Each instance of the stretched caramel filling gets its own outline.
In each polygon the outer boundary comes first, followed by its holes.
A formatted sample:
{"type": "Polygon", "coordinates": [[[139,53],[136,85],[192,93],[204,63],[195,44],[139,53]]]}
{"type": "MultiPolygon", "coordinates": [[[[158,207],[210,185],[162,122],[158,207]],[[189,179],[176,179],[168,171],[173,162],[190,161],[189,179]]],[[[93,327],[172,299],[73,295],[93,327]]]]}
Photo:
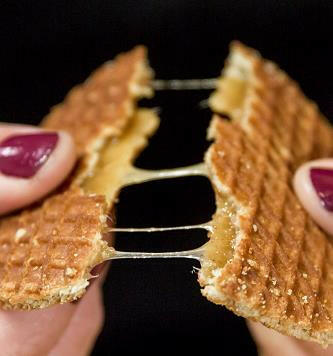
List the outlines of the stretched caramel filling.
{"type": "MultiPolygon", "coordinates": [[[[82,186],[87,193],[100,194],[105,195],[109,202],[115,200],[116,195],[121,188],[128,185],[142,183],[147,181],[193,175],[199,175],[208,176],[207,168],[205,163],[173,169],[152,171],[135,168],[132,162],[136,152],[142,149],[147,144],[147,138],[158,126],[159,119],[153,110],[145,109],[138,109],[135,114],[129,126],[120,138],[112,139],[104,146],[99,154],[99,159],[92,175],[86,178],[82,186]]],[[[209,242],[195,250],[169,253],[144,253],[111,251],[109,258],[145,258],[176,257],[195,258],[204,263],[203,268],[207,268],[211,271],[216,268],[221,268],[232,258],[234,241],[237,234],[234,221],[235,211],[233,205],[217,193],[216,198],[217,209],[211,221],[201,225],[166,228],[129,229],[113,228],[112,231],[140,232],[145,231],[149,232],[180,229],[185,230],[191,228],[202,228],[208,230],[209,242]]],[[[219,89],[215,95],[220,103],[223,89],[224,104],[218,110],[237,116],[241,112],[246,89],[245,81],[234,77],[222,79],[219,84],[219,89]]]]}
{"type": "Polygon", "coordinates": [[[229,76],[231,77],[225,77],[221,80],[220,78],[218,85],[218,89],[212,95],[209,100],[209,105],[215,113],[229,114],[232,119],[239,119],[242,113],[245,99],[246,95],[247,85],[246,81],[237,77],[229,76]]]}
{"type": "Polygon", "coordinates": [[[209,241],[205,245],[205,249],[203,257],[203,260],[209,261],[207,266],[209,269],[222,268],[233,255],[233,247],[236,234],[236,229],[233,223],[233,218],[235,215],[234,207],[228,202],[218,201],[218,207],[210,224],[212,228],[211,232],[208,233],[209,241]]]}
{"type": "Polygon", "coordinates": [[[155,180],[174,178],[188,176],[199,176],[197,175],[207,176],[207,171],[204,163],[197,164],[190,166],[171,169],[155,170],[148,170],[137,168],[133,166],[133,157],[136,156],[136,152],[142,149],[147,143],[147,138],[155,130],[158,125],[159,120],[156,114],[153,110],[145,109],[138,109],[130,125],[121,137],[112,139],[105,145],[99,154],[99,159],[92,175],[86,178],[82,185],[83,189],[88,193],[99,194],[105,195],[109,201],[113,201],[118,191],[124,186],[142,183],[155,180]]]}
{"type": "MultiPolygon", "coordinates": [[[[204,268],[208,268],[211,271],[216,268],[222,268],[233,257],[234,247],[237,235],[236,210],[233,204],[225,197],[218,192],[215,193],[217,209],[211,223],[213,230],[209,235],[209,241],[205,246],[205,252],[203,258],[204,262],[204,268]]],[[[233,72],[226,72],[221,80],[219,78],[218,88],[209,99],[209,103],[212,109],[216,112],[229,115],[234,120],[239,120],[242,115],[246,104],[245,99],[248,87],[247,82],[247,78],[244,77],[244,74],[240,69],[233,72]]]]}
{"type": "Polygon", "coordinates": [[[133,117],[129,126],[121,137],[112,139],[104,146],[99,154],[99,158],[92,176],[86,178],[82,185],[83,189],[88,193],[105,195],[109,202],[115,200],[118,191],[125,185],[125,178],[132,168],[133,160],[137,151],[141,150],[147,143],[147,138],[157,127],[159,123],[159,119],[153,110],[145,109],[138,109],[133,117]]]}

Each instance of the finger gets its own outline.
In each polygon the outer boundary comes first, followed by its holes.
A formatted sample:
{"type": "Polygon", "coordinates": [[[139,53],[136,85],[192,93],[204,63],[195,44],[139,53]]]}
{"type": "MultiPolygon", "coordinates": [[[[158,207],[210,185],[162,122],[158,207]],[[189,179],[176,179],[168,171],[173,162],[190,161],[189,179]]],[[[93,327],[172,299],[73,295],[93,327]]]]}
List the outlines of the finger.
{"type": "Polygon", "coordinates": [[[102,298],[102,294],[99,283],[94,283],[83,299],[79,301],[78,307],[62,337],[61,337],[59,341],[48,355],[49,356],[68,356],[73,355],[80,356],[84,356],[89,354],[94,344],[96,339],[100,332],[104,321],[104,311],[102,298]]]}
{"type": "Polygon", "coordinates": [[[66,330],[55,346],[51,351],[48,356],[67,355],[87,355],[93,346],[97,337],[101,330],[104,320],[104,308],[101,289],[108,272],[109,264],[104,262],[102,265],[97,266],[99,276],[95,279],[91,280],[91,284],[85,296],[76,303],[78,303],[78,307],[66,330]]]}
{"type": "Polygon", "coordinates": [[[76,157],[74,145],[70,136],[64,132],[52,132],[29,126],[11,125],[2,125],[0,127],[0,214],[4,214],[27,205],[41,198],[60,184],[69,173],[75,164],[76,157]]]}
{"type": "Polygon", "coordinates": [[[333,347],[329,347],[325,349],[321,346],[315,343],[299,340],[293,337],[286,336],[271,329],[267,328],[260,323],[249,321],[246,322],[252,335],[257,345],[260,356],[278,356],[282,355],[287,356],[327,356],[332,355],[333,347]]]}
{"type": "Polygon", "coordinates": [[[309,162],[301,166],[297,171],[294,177],[293,184],[298,197],[304,207],[318,224],[329,233],[333,235],[333,159],[323,159],[309,162]]]}
{"type": "MultiPolygon", "coordinates": [[[[46,355],[59,349],[64,350],[65,342],[62,342],[62,338],[71,339],[71,343],[79,350],[85,350],[86,354],[98,334],[103,323],[103,310],[102,299],[100,290],[104,279],[104,271],[100,278],[93,279],[92,285],[84,296],[76,303],[69,303],[42,310],[30,311],[0,311],[0,336],[1,354],[19,356],[46,355]],[[86,340],[81,340],[79,335],[85,335],[86,340]],[[79,315],[83,313],[82,317],[79,315]]],[[[80,353],[71,353],[75,355],[80,355],[80,353]]]]}
{"type": "Polygon", "coordinates": [[[46,355],[57,343],[68,326],[73,315],[78,306],[71,304],[66,304],[53,307],[43,310],[25,312],[21,311],[0,311],[0,337],[1,353],[5,355],[25,356],[36,355],[46,355]]]}

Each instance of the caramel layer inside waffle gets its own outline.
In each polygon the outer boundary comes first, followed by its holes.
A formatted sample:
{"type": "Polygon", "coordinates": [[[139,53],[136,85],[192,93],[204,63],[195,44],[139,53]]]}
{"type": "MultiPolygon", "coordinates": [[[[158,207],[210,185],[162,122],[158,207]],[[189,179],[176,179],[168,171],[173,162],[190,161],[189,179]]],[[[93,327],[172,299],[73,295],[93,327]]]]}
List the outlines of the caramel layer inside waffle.
{"type": "Polygon", "coordinates": [[[132,170],[132,162],[137,152],[143,148],[147,142],[147,136],[157,128],[159,121],[158,117],[153,110],[145,109],[138,109],[124,133],[119,138],[111,138],[105,144],[99,155],[99,159],[91,175],[87,177],[81,185],[86,193],[91,194],[91,193],[105,195],[107,202],[114,201],[118,192],[125,183],[124,179],[128,173],[132,170]]]}
{"type": "Polygon", "coordinates": [[[215,268],[216,265],[222,267],[232,258],[233,250],[233,246],[234,240],[236,236],[236,229],[233,223],[233,219],[235,218],[235,210],[232,205],[226,200],[221,199],[217,200],[218,212],[214,215],[212,220],[210,223],[211,227],[211,231],[209,234],[209,242],[205,246],[205,252],[203,258],[208,260],[212,262],[209,268],[215,268]]]}
{"type": "Polygon", "coordinates": [[[209,103],[212,109],[216,112],[222,113],[230,115],[234,120],[241,116],[242,111],[246,95],[247,85],[246,81],[240,78],[230,77],[226,77],[219,80],[217,90],[213,94],[209,100],[209,103]]]}
{"type": "MultiPolygon", "coordinates": [[[[232,257],[236,237],[237,215],[235,206],[226,195],[216,190],[216,201],[217,209],[216,213],[213,217],[211,224],[213,229],[209,236],[209,241],[205,247],[204,259],[211,261],[207,266],[208,269],[214,269],[218,265],[221,269],[232,257]]],[[[209,100],[212,110],[229,116],[234,120],[241,117],[246,94],[247,86],[245,78],[230,76],[225,76],[219,79],[217,90],[214,92],[209,100]]],[[[214,129],[212,124],[208,137],[213,138],[214,129]]],[[[236,75],[239,73],[231,73],[231,75],[236,75]]]]}

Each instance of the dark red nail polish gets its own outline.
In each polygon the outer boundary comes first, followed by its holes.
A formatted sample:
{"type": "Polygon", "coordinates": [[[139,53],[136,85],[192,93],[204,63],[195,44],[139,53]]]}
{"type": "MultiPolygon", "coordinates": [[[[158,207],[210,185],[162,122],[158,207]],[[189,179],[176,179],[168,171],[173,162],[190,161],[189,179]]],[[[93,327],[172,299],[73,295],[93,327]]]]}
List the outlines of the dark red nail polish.
{"type": "Polygon", "coordinates": [[[59,137],[57,133],[49,132],[47,133],[35,133],[9,137],[0,143],[0,172],[5,175],[10,176],[24,178],[29,178],[35,175],[37,172],[47,160],[57,144],[59,137]]]}
{"type": "Polygon", "coordinates": [[[319,168],[312,168],[310,171],[310,175],[312,183],[318,196],[319,197],[324,208],[329,211],[333,211],[333,169],[319,168]]]}

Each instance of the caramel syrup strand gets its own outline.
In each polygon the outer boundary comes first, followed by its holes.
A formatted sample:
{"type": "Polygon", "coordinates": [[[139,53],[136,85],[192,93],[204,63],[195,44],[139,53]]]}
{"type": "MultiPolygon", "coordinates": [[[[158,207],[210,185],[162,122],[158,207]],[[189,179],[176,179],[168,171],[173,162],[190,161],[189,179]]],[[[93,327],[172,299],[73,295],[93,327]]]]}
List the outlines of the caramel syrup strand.
{"type": "Polygon", "coordinates": [[[164,80],[158,79],[154,80],[152,84],[155,91],[156,90],[209,90],[216,89],[217,83],[217,78],[206,78],[204,79],[176,79],[164,80]]]}
{"type": "Polygon", "coordinates": [[[195,259],[200,261],[204,253],[204,245],[198,248],[190,250],[184,251],[162,252],[154,253],[156,252],[136,252],[118,251],[110,248],[108,256],[105,258],[109,260],[114,259],[140,259],[163,258],[161,259],[168,258],[186,258],[195,259]]]}
{"type": "Polygon", "coordinates": [[[128,233],[146,232],[150,233],[153,232],[176,231],[181,230],[202,229],[212,232],[213,230],[213,226],[212,228],[211,222],[206,222],[208,223],[194,225],[190,225],[173,227],[158,227],[136,228],[122,228],[116,227],[108,229],[108,232],[130,232],[128,233]]]}
{"type": "Polygon", "coordinates": [[[182,167],[172,169],[154,170],[148,170],[132,167],[124,178],[122,186],[132,185],[147,182],[149,181],[167,179],[180,177],[191,176],[203,176],[207,177],[208,175],[207,169],[205,163],[201,163],[190,166],[182,167]]]}

